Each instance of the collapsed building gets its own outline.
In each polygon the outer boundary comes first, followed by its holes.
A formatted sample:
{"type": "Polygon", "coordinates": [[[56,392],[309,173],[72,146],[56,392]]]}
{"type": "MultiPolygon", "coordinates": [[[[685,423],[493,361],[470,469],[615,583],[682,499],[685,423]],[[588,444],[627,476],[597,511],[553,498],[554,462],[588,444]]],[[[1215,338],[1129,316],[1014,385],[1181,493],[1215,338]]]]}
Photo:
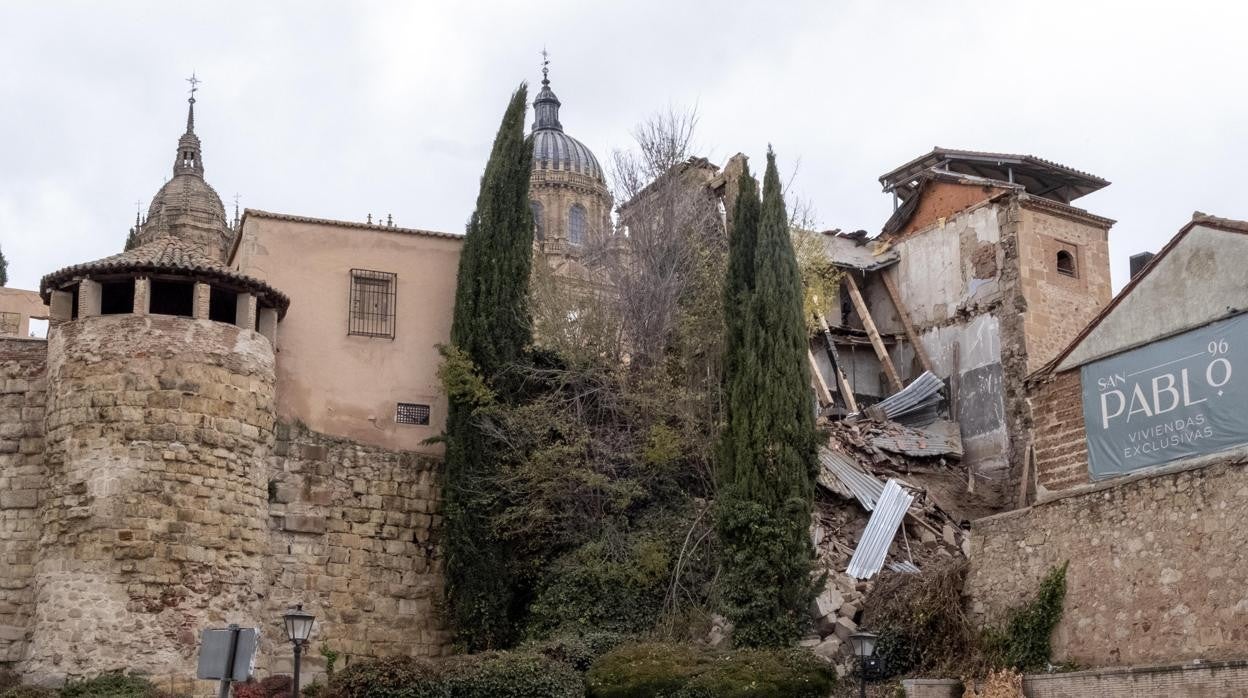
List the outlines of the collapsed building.
{"type": "Polygon", "coordinates": [[[879,177],[885,191],[894,197],[895,209],[878,236],[869,240],[865,234],[825,234],[825,245],[830,261],[843,272],[842,293],[825,312],[828,331],[813,339],[812,350],[821,380],[841,408],[850,411],[894,393],[926,370],[947,381],[948,417],[961,427],[968,489],[998,506],[1011,503],[1031,422],[1024,384],[1025,375],[1048,362],[1111,298],[1107,234],[1114,221],[1071,205],[1071,201],[1109,185],[1099,177],[1037,157],[937,148],[879,177]]]}

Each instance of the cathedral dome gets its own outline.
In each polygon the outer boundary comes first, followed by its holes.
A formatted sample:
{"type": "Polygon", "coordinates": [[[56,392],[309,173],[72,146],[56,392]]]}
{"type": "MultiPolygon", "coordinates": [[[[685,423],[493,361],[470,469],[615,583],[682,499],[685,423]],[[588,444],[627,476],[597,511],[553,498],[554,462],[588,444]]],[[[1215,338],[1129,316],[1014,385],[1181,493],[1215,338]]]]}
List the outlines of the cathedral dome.
{"type": "Polygon", "coordinates": [[[602,167],[590,149],[581,142],[565,133],[559,119],[560,102],[549,85],[549,80],[544,77],[541,89],[534,102],[535,120],[532,128],[534,149],[533,170],[560,170],[573,172],[590,177],[599,182],[604,182],[602,167]]]}
{"type": "Polygon", "coordinates": [[[179,139],[172,176],[154,196],[150,204],[147,218],[137,225],[133,239],[133,245],[143,245],[165,237],[174,237],[201,246],[207,254],[223,262],[234,233],[229,224],[221,198],[204,178],[201,141],[194,131],[194,100],[193,91],[189,103],[186,131],[179,139]]]}
{"type": "Polygon", "coordinates": [[[226,214],[222,201],[216,191],[199,175],[184,173],[175,176],[164,184],[154,196],[149,207],[148,218],[155,220],[172,214],[185,212],[207,218],[204,223],[211,222],[220,225],[226,225],[226,214]]]}

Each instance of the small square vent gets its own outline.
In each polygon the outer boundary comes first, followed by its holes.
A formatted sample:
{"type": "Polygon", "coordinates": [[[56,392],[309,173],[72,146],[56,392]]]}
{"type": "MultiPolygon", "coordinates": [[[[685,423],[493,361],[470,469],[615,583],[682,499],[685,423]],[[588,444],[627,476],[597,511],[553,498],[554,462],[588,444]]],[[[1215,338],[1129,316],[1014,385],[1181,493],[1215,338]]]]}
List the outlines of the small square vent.
{"type": "Polygon", "coordinates": [[[430,407],[424,404],[408,403],[397,403],[395,422],[401,424],[420,425],[425,426],[429,425],[430,415],[430,407]]]}

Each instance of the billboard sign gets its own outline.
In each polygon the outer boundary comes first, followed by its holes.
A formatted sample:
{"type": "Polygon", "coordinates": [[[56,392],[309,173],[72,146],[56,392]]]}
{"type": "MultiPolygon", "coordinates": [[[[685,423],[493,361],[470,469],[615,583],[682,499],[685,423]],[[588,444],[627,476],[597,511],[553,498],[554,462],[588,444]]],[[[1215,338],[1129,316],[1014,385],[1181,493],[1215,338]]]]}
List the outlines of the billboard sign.
{"type": "Polygon", "coordinates": [[[1211,453],[1248,443],[1248,314],[1242,314],[1082,366],[1081,371],[1082,392],[1090,472],[1093,479],[1113,477],[1184,458],[1211,453]]]}

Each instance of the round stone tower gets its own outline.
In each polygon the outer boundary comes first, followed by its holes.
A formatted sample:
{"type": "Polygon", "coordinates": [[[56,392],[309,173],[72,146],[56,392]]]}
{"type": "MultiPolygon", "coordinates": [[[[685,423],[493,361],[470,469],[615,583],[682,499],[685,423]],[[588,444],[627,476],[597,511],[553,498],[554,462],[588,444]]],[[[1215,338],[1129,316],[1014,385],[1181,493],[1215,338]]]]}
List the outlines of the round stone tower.
{"type": "MultiPolygon", "coordinates": [[[[265,590],[262,562],[267,551],[267,459],[273,442],[275,373],[273,339],[288,299],[261,281],[238,274],[223,263],[228,226],[214,215],[221,203],[204,183],[176,216],[164,216],[164,228],[144,226],[138,245],[118,255],[62,269],[42,278],[41,293],[53,308],[48,343],[46,430],[47,498],[41,504],[41,546],[34,565],[36,609],[23,672],[40,678],[91,675],[117,668],[151,673],[155,677],[191,678],[201,630],[233,622],[256,624],[265,590]],[[199,220],[201,208],[214,214],[199,220]]],[[[203,181],[196,148],[183,136],[178,155],[194,158],[196,171],[185,175],[203,181]]]]}

